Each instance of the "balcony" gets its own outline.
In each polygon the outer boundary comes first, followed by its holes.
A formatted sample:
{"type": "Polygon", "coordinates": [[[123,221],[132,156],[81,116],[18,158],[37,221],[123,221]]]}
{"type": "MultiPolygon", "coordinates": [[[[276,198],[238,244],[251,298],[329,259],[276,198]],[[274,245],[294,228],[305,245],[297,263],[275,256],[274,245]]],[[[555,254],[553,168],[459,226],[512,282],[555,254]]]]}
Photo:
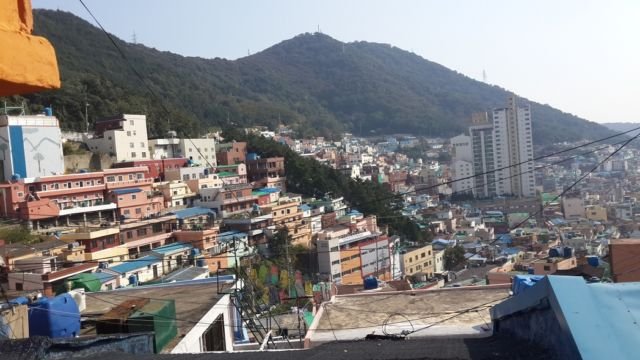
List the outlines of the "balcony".
{"type": "Polygon", "coordinates": [[[60,210],[59,216],[63,216],[76,214],[93,212],[102,211],[113,210],[117,208],[117,205],[114,203],[110,203],[108,204],[104,204],[88,206],[81,206],[71,207],[64,209],[60,210]]]}
{"type": "Polygon", "coordinates": [[[149,185],[153,184],[154,180],[150,178],[142,178],[144,179],[125,180],[121,181],[107,182],[105,187],[109,190],[122,188],[127,187],[137,187],[142,186],[149,185]]]}
{"type": "Polygon", "coordinates": [[[80,187],[80,186],[68,188],[62,188],[56,189],[50,188],[46,190],[41,190],[35,191],[35,195],[40,199],[50,197],[65,195],[70,195],[83,193],[90,192],[96,192],[104,190],[104,184],[96,184],[98,185],[84,186],[80,187]]]}

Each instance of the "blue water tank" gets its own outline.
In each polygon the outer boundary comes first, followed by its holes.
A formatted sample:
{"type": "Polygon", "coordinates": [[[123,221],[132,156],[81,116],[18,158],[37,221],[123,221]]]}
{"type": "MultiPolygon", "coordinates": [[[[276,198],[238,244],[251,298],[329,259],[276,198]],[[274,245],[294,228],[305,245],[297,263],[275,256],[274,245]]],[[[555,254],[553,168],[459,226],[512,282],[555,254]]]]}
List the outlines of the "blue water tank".
{"type": "Polygon", "coordinates": [[[191,252],[191,256],[196,256],[200,254],[200,253],[199,249],[196,248],[192,248],[190,252],[191,252]]]}
{"type": "Polygon", "coordinates": [[[11,176],[11,181],[17,181],[21,179],[21,175],[16,173],[11,176]]]}
{"type": "Polygon", "coordinates": [[[599,266],[599,260],[598,256],[586,256],[587,262],[590,266],[597,267],[599,266]]]}
{"type": "Polygon", "coordinates": [[[209,175],[209,170],[210,169],[206,168],[204,170],[204,175],[207,176],[209,175]]]}
{"type": "Polygon", "coordinates": [[[252,152],[253,153],[248,153],[246,157],[248,161],[254,161],[258,159],[259,158],[257,154],[252,152]]]}
{"type": "Polygon", "coordinates": [[[207,265],[205,261],[205,259],[201,258],[200,258],[196,260],[196,266],[199,267],[207,267],[207,265]]]}
{"type": "Polygon", "coordinates": [[[569,258],[573,256],[573,249],[570,247],[564,247],[563,252],[563,257],[565,258],[569,258]]]}
{"type": "Polygon", "coordinates": [[[527,273],[531,275],[533,275],[535,271],[536,270],[532,267],[530,267],[527,269],[527,273]]]}
{"type": "Polygon", "coordinates": [[[129,276],[129,283],[130,285],[137,286],[138,284],[138,278],[136,274],[129,276]]]}
{"type": "Polygon", "coordinates": [[[51,107],[45,107],[44,110],[44,114],[47,116],[53,116],[53,111],[51,107]]]}
{"type": "Polygon", "coordinates": [[[549,257],[560,257],[560,254],[557,248],[553,248],[549,249],[549,257]]]}
{"type": "Polygon", "coordinates": [[[67,338],[79,336],[80,326],[80,312],[76,303],[70,294],[65,293],[53,298],[48,298],[44,297],[29,305],[29,328],[30,336],[45,336],[53,338],[67,338]]]}
{"type": "Polygon", "coordinates": [[[376,278],[372,276],[370,276],[364,279],[364,288],[365,290],[369,290],[378,288],[378,282],[376,278]]]}

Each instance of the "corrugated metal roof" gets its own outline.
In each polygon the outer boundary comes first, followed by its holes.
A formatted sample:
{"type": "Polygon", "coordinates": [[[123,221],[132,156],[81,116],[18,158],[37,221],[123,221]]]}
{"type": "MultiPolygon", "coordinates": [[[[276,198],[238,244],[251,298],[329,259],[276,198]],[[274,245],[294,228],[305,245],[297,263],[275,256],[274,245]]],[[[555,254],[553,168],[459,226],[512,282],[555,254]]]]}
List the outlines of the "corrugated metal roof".
{"type": "Polygon", "coordinates": [[[197,216],[208,215],[213,215],[215,214],[212,210],[208,208],[198,207],[194,207],[190,208],[179,210],[174,211],[169,214],[171,214],[175,215],[177,219],[184,219],[197,216]]]}
{"type": "Polygon", "coordinates": [[[178,242],[156,248],[152,249],[153,252],[163,254],[163,255],[192,249],[193,247],[192,245],[178,242]]]}
{"type": "Polygon", "coordinates": [[[143,190],[139,188],[128,188],[126,189],[118,189],[112,190],[112,194],[113,193],[117,195],[121,195],[135,193],[142,192],[143,190]]]}
{"type": "Polygon", "coordinates": [[[109,268],[109,270],[120,273],[121,274],[125,273],[151,265],[162,261],[160,259],[151,255],[149,255],[144,257],[136,259],[129,260],[129,261],[109,268]]]}

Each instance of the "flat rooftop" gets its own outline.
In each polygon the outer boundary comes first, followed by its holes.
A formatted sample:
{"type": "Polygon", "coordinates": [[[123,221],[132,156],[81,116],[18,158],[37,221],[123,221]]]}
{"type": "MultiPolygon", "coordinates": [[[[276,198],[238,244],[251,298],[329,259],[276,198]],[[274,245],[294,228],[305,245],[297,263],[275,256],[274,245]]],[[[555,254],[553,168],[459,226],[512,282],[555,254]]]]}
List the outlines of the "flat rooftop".
{"type": "Polygon", "coordinates": [[[489,336],[491,332],[490,307],[506,299],[509,295],[509,286],[482,286],[445,289],[374,293],[339,296],[335,296],[335,302],[326,304],[317,323],[316,330],[307,335],[312,344],[334,341],[336,337],[341,340],[355,340],[364,338],[368,333],[383,334],[383,324],[387,322],[385,330],[389,333],[399,333],[404,330],[410,331],[419,330],[408,337],[449,336],[489,336]]]}
{"type": "MultiPolygon", "coordinates": [[[[124,301],[145,298],[159,300],[175,300],[178,334],[177,339],[181,339],[183,335],[188,333],[194,326],[225,294],[217,294],[217,286],[214,278],[186,282],[144,286],[114,290],[113,291],[86,293],[86,308],[81,315],[103,315],[124,301]]],[[[220,291],[226,290],[232,286],[231,282],[224,283],[220,282],[220,291]]]]}

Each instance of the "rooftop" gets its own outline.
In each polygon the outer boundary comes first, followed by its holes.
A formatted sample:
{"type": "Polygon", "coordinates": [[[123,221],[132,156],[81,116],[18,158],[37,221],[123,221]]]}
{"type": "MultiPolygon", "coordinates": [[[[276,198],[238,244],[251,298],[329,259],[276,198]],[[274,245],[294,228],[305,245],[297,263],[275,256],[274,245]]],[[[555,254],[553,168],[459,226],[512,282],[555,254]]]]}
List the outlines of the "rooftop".
{"type": "Polygon", "coordinates": [[[131,194],[134,193],[142,192],[143,190],[139,188],[127,188],[123,189],[118,189],[112,190],[113,193],[117,195],[131,194]]]}
{"type": "Polygon", "coordinates": [[[171,212],[171,214],[175,215],[177,219],[184,219],[197,216],[208,215],[213,215],[215,214],[212,210],[208,208],[198,207],[191,207],[193,208],[188,208],[171,212]]]}
{"type": "Polygon", "coordinates": [[[403,330],[411,331],[423,329],[408,337],[435,336],[490,336],[491,324],[489,314],[489,306],[499,303],[509,296],[509,286],[497,286],[467,287],[432,290],[421,290],[336,296],[334,303],[327,303],[313,332],[309,336],[312,343],[321,343],[337,339],[348,340],[363,339],[368,333],[383,334],[383,323],[388,322],[386,332],[399,333],[403,330]],[[472,308],[478,310],[466,313],[460,312],[472,308]]]}
{"type": "Polygon", "coordinates": [[[152,252],[161,254],[166,255],[177,252],[179,252],[192,249],[193,247],[192,245],[184,243],[179,242],[175,242],[177,243],[174,243],[155,248],[151,250],[152,252]]]}
{"type": "Polygon", "coordinates": [[[149,255],[144,257],[130,260],[114,266],[108,268],[109,270],[120,273],[125,273],[162,261],[155,256],[149,255]]]}
{"type": "MultiPolygon", "coordinates": [[[[137,298],[146,298],[160,300],[175,300],[176,313],[178,332],[178,338],[190,331],[194,326],[220,299],[225,294],[218,294],[216,290],[215,278],[201,280],[189,281],[176,283],[134,287],[105,292],[88,293],[86,297],[87,308],[81,313],[94,315],[106,313],[116,306],[125,301],[137,298]]],[[[227,288],[231,285],[227,283],[221,286],[221,290],[227,288]]]]}

